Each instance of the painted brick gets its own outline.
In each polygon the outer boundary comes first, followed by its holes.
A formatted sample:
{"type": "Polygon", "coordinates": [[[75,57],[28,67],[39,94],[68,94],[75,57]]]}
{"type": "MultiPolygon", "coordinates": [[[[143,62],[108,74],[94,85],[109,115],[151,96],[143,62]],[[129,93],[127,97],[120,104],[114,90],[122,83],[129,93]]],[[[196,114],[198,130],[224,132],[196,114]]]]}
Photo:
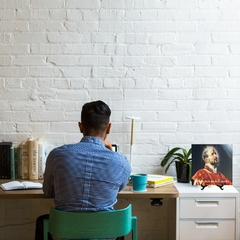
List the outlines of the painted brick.
{"type": "Polygon", "coordinates": [[[17,56],[13,58],[13,63],[11,64],[18,66],[30,66],[28,65],[35,66],[45,66],[46,64],[46,59],[45,57],[37,56],[17,56]]]}
{"type": "MultiPolygon", "coordinates": [[[[59,44],[68,43],[76,43],[81,42],[81,35],[78,34],[74,32],[73,33],[64,31],[64,32],[59,33],[51,32],[47,34],[47,38],[44,34],[38,36],[40,37],[40,36],[46,40],[47,40],[51,43],[61,43],[59,44]]],[[[42,41],[43,43],[45,42],[43,41],[42,41]]],[[[34,41],[33,43],[35,43],[34,41]]]]}
{"type": "Polygon", "coordinates": [[[15,43],[17,44],[22,43],[22,44],[27,42],[32,43],[47,43],[47,37],[45,33],[36,33],[38,32],[26,33],[27,32],[20,33],[16,32],[14,35],[13,40],[12,40],[15,45],[15,43]]]}
{"type": "Polygon", "coordinates": [[[50,56],[47,58],[47,62],[54,65],[61,66],[69,66],[74,65],[74,66],[78,65],[78,57],[76,56],[61,56],[57,55],[59,56],[50,56]]]}
{"type": "Polygon", "coordinates": [[[16,44],[12,45],[4,44],[0,46],[0,53],[3,54],[17,54],[15,55],[23,54],[27,54],[25,53],[29,54],[29,49],[30,49],[28,45],[29,44],[16,44]]]}
{"type": "Polygon", "coordinates": [[[56,95],[57,99],[62,99],[75,100],[77,101],[87,99],[88,94],[87,90],[78,90],[80,91],[74,90],[70,90],[70,89],[67,91],[63,89],[62,90],[58,90],[56,95]]]}
{"type": "MultiPolygon", "coordinates": [[[[0,8],[5,9],[14,9],[15,11],[16,7],[16,2],[14,1],[2,0],[0,4],[0,8]]],[[[28,1],[20,0],[18,2],[18,7],[21,9],[28,9],[29,7],[29,3],[28,1]]]]}
{"type": "Polygon", "coordinates": [[[50,132],[50,128],[49,123],[38,124],[34,123],[28,124],[30,123],[20,123],[16,124],[16,131],[19,132],[27,132],[40,133],[44,131],[50,132]]]}
{"type": "Polygon", "coordinates": [[[11,103],[11,109],[14,111],[32,111],[32,109],[37,110],[41,110],[45,108],[44,104],[41,100],[35,99],[33,101],[33,97],[32,100],[22,100],[17,102],[11,103]]]}
{"type": "Polygon", "coordinates": [[[64,5],[65,0],[64,2],[64,0],[50,1],[45,1],[47,0],[43,1],[36,0],[31,2],[31,6],[32,8],[36,8],[40,9],[38,8],[54,9],[58,8],[58,9],[63,7],[64,5]]]}
{"type": "Polygon", "coordinates": [[[34,30],[32,31],[43,32],[49,32],[49,31],[53,32],[57,32],[62,31],[62,32],[66,31],[66,26],[63,25],[60,21],[58,22],[47,21],[43,21],[41,22],[33,22],[29,24],[30,29],[34,30]]]}
{"type": "MultiPolygon", "coordinates": [[[[0,119],[3,122],[10,122],[8,123],[12,122],[16,123],[17,122],[29,122],[30,120],[29,114],[24,111],[13,111],[7,110],[2,113],[1,112],[0,119]]],[[[10,140],[15,142],[14,138],[13,140],[10,140]]]]}
{"type": "Polygon", "coordinates": [[[5,85],[6,89],[10,89],[11,90],[15,88],[17,89],[21,88],[21,81],[18,80],[20,79],[13,78],[9,78],[5,80],[5,85]]]}
{"type": "MultiPolygon", "coordinates": [[[[8,111],[10,111],[10,103],[6,101],[4,100],[6,99],[0,99],[0,110],[2,111],[1,114],[2,116],[3,114],[3,112],[8,111]]],[[[5,130],[3,131],[8,131],[8,129],[6,128],[2,128],[5,130]]],[[[1,92],[0,92],[1,95],[3,93],[1,92]]]]}
{"type": "Polygon", "coordinates": [[[98,7],[98,1],[96,0],[91,0],[87,1],[81,0],[67,0],[65,1],[64,1],[67,8],[80,9],[94,9],[98,7]]]}
{"type": "Polygon", "coordinates": [[[32,112],[30,115],[30,117],[31,121],[36,122],[50,122],[63,121],[64,118],[63,113],[64,112],[56,111],[35,111],[37,112],[32,112]]]}
{"type": "Polygon", "coordinates": [[[9,66],[11,63],[11,57],[0,57],[0,65],[3,66],[9,66]]]}
{"type": "Polygon", "coordinates": [[[79,132],[78,126],[77,123],[61,123],[57,122],[59,123],[55,123],[51,125],[50,130],[51,132],[62,133],[67,131],[67,132],[71,133],[75,133],[79,132]]]}
{"type": "Polygon", "coordinates": [[[60,44],[31,44],[31,53],[33,54],[40,55],[42,54],[47,55],[45,54],[50,55],[58,55],[63,53],[63,47],[65,47],[60,44]]]}
{"type": "Polygon", "coordinates": [[[1,3],[0,8],[0,12],[2,20],[10,20],[14,18],[15,16],[15,11],[10,9],[4,9],[4,5],[3,7],[1,3]]]}

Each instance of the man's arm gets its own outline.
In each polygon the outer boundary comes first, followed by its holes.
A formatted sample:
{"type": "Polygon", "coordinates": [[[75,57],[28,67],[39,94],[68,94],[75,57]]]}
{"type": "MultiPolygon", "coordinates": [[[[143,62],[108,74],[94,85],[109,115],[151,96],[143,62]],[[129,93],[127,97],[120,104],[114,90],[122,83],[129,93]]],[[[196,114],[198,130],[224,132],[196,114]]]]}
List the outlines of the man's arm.
{"type": "Polygon", "coordinates": [[[53,149],[49,154],[46,161],[46,166],[44,174],[43,189],[44,195],[47,197],[54,197],[54,193],[53,178],[52,174],[53,170],[54,156],[55,154],[53,149]]]}
{"type": "Polygon", "coordinates": [[[123,161],[124,161],[124,166],[123,171],[124,169],[123,176],[122,181],[123,181],[121,185],[120,186],[119,191],[120,191],[128,184],[131,173],[131,169],[132,171],[131,166],[129,161],[126,157],[123,161]]]}
{"type": "Polygon", "coordinates": [[[110,141],[109,143],[109,141],[105,139],[104,142],[105,147],[109,149],[110,150],[112,150],[112,145],[110,141]]]}

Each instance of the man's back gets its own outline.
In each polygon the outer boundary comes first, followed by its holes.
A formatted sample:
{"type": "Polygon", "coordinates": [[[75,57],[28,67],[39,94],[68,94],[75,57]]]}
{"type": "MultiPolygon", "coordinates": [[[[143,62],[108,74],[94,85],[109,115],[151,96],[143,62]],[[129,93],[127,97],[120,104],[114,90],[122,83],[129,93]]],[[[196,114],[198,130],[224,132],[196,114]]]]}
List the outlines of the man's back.
{"type": "Polygon", "coordinates": [[[131,171],[131,168],[128,160],[121,154],[111,151],[104,146],[104,142],[98,138],[94,137],[83,137],[80,143],[67,145],[54,149],[50,154],[47,161],[46,172],[45,170],[43,189],[46,196],[54,197],[55,201],[55,207],[58,209],[68,211],[95,211],[112,210],[115,203],[118,192],[126,185],[131,171]]]}
{"type": "MultiPolygon", "coordinates": [[[[101,211],[112,210],[117,200],[117,195],[120,190],[124,188],[127,183],[131,172],[131,168],[128,160],[121,154],[111,151],[111,143],[105,139],[110,132],[111,126],[110,120],[111,110],[107,104],[100,100],[83,104],[81,115],[81,122],[78,122],[79,131],[84,135],[80,143],[66,145],[53,149],[48,156],[44,175],[43,190],[45,195],[49,197],[54,197],[55,204],[55,208],[65,211],[101,211]]],[[[43,225],[44,219],[49,219],[49,214],[37,217],[36,225],[35,240],[43,240],[43,225]]],[[[48,236],[50,240],[53,237],[48,236]]]]}

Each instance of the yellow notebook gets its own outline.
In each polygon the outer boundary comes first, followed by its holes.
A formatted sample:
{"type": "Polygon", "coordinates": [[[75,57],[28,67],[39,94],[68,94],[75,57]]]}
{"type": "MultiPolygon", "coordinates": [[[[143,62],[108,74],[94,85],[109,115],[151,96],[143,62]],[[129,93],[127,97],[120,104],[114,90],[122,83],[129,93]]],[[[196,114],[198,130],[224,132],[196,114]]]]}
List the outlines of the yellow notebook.
{"type": "Polygon", "coordinates": [[[148,185],[158,185],[163,183],[172,182],[174,181],[174,177],[172,176],[163,175],[153,174],[148,174],[148,185]]]}

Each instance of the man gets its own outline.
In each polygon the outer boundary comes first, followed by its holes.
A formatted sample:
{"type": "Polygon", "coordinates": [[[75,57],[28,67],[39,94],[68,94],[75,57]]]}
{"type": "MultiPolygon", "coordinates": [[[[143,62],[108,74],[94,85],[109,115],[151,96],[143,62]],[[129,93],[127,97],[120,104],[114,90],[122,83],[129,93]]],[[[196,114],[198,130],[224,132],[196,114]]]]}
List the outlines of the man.
{"type": "MultiPolygon", "coordinates": [[[[112,151],[111,143],[106,140],[107,135],[110,133],[111,123],[109,123],[111,112],[110,108],[102,101],[87,102],[82,108],[81,117],[81,122],[78,123],[80,131],[83,135],[81,141],[75,144],[70,144],[59,147],[52,150],[47,158],[44,176],[43,188],[44,194],[48,197],[54,197],[55,208],[64,211],[104,211],[113,210],[117,199],[118,192],[122,190],[128,182],[131,171],[130,163],[122,154],[112,151]]],[[[42,231],[42,222],[44,218],[49,217],[47,214],[38,218],[36,225],[36,235],[35,240],[43,240],[42,231]]]]}
{"type": "Polygon", "coordinates": [[[210,146],[206,147],[203,151],[202,157],[205,163],[205,165],[203,169],[198,170],[192,178],[194,181],[194,185],[201,185],[205,186],[212,185],[216,185],[220,186],[225,185],[232,185],[232,182],[226,177],[221,173],[217,171],[217,167],[219,162],[219,157],[217,152],[215,148],[210,146]]]}

